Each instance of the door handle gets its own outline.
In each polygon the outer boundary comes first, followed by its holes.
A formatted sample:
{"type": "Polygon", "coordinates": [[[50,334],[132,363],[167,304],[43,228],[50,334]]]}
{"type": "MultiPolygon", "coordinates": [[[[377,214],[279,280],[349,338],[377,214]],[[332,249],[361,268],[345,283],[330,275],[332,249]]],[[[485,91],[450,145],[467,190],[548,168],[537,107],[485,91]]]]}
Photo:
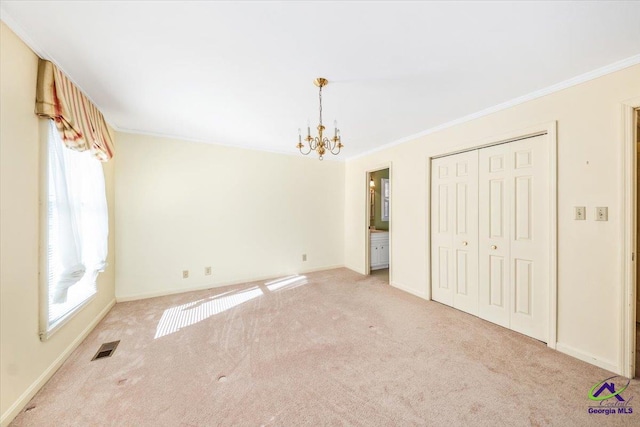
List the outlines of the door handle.
{"type": "Polygon", "coordinates": [[[496,250],[497,248],[497,246],[495,245],[491,245],[491,247],[489,247],[493,250],[496,250]]]}
{"type": "Polygon", "coordinates": [[[462,244],[463,246],[467,246],[468,244],[468,242],[467,241],[463,241],[462,244]]]}

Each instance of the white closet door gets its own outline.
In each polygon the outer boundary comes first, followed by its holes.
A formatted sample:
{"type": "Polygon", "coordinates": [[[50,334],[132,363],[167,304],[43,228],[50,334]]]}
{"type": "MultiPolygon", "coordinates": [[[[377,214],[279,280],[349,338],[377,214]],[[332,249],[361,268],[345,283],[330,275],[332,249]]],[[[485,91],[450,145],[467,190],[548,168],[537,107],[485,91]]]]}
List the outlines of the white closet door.
{"type": "Polygon", "coordinates": [[[432,298],[437,301],[449,305],[466,312],[477,315],[478,307],[478,191],[477,183],[478,169],[478,151],[472,151],[432,160],[432,221],[431,225],[432,235],[432,298]]]}
{"type": "Polygon", "coordinates": [[[504,144],[479,150],[479,257],[479,316],[484,319],[509,328],[510,284],[509,286],[510,274],[509,268],[510,250],[509,238],[511,191],[509,146],[504,144]]]}
{"type": "Polygon", "coordinates": [[[452,269],[453,245],[452,220],[453,196],[451,192],[451,185],[453,178],[454,160],[450,156],[432,160],[431,205],[431,262],[432,284],[432,299],[447,305],[453,306],[453,273],[452,269]]]}
{"type": "Polygon", "coordinates": [[[512,286],[510,328],[516,331],[546,342],[548,341],[549,259],[550,220],[549,209],[549,163],[547,143],[547,135],[509,143],[513,162],[512,175],[512,191],[511,216],[512,220],[511,233],[511,281],[512,286]]]}
{"type": "Polygon", "coordinates": [[[543,135],[479,150],[479,230],[480,234],[479,265],[479,316],[485,319],[546,342],[548,337],[549,241],[548,161],[547,138],[543,135]]]}

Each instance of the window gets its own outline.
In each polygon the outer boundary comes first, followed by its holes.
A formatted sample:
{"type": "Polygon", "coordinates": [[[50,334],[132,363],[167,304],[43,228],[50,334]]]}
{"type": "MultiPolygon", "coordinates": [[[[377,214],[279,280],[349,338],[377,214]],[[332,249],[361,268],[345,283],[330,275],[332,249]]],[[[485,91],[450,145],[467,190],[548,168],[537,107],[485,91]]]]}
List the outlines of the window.
{"type": "Polygon", "coordinates": [[[94,157],[90,151],[78,152],[64,146],[53,120],[49,120],[46,156],[46,183],[43,187],[45,204],[43,224],[43,267],[46,273],[41,275],[43,279],[43,296],[41,306],[41,339],[45,339],[89,301],[96,293],[96,280],[99,273],[105,269],[108,240],[108,214],[106,201],[104,177],[101,162],[94,157]]]}
{"type": "Polygon", "coordinates": [[[382,178],[381,181],[382,190],[381,191],[381,221],[385,222],[389,222],[390,202],[390,186],[388,178],[382,178]]]}

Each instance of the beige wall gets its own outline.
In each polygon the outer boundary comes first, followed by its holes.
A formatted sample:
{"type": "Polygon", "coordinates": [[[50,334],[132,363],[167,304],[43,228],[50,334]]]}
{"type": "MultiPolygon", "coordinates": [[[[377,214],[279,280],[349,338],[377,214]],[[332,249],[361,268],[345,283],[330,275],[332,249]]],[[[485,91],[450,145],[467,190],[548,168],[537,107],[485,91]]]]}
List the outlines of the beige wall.
{"type": "Polygon", "coordinates": [[[365,171],[387,162],[392,162],[392,200],[391,283],[419,295],[427,297],[430,275],[428,253],[429,236],[427,210],[427,164],[430,156],[472,146],[474,142],[543,123],[557,121],[558,141],[558,349],[613,370],[619,370],[620,328],[620,296],[622,289],[622,225],[621,218],[623,207],[621,102],[640,95],[640,65],[632,67],[490,115],[465,123],[347,162],[345,197],[345,265],[361,273],[365,273],[365,212],[366,196],[365,171]],[[609,206],[609,222],[594,222],[594,206],[609,206]],[[587,206],[587,221],[573,221],[573,206],[587,206]]]}
{"type": "Polygon", "coordinates": [[[39,155],[40,137],[38,119],[34,113],[34,107],[37,67],[37,57],[4,23],[0,23],[0,202],[1,209],[0,224],[0,409],[2,426],[8,423],[55,371],[70,352],[114,299],[114,251],[113,192],[114,162],[105,165],[105,174],[110,212],[109,267],[99,276],[97,297],[46,342],[40,342],[38,334],[39,309],[38,305],[39,191],[39,178],[40,174],[39,155]]]}
{"type": "Polygon", "coordinates": [[[344,163],[318,160],[316,156],[302,157],[146,136],[119,133],[116,181],[116,250],[118,261],[116,293],[118,300],[131,299],[333,267],[343,265],[344,195],[344,163]],[[212,266],[213,276],[204,276],[205,266],[212,266]],[[182,279],[182,270],[190,270],[189,279],[182,279]],[[308,255],[307,262],[301,261],[304,253],[308,255]]]}

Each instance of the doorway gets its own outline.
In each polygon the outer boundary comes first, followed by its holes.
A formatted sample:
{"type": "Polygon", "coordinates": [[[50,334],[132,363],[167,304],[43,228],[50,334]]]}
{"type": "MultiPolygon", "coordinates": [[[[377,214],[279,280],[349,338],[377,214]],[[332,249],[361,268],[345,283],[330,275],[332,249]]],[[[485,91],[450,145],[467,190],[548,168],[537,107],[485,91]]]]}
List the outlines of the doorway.
{"type": "MultiPolygon", "coordinates": [[[[640,108],[635,111],[635,147],[636,159],[635,163],[636,171],[636,182],[635,186],[636,196],[635,200],[636,220],[636,246],[635,250],[636,258],[640,250],[640,227],[637,226],[637,222],[638,212],[640,212],[639,203],[640,205],[640,184],[638,181],[640,178],[640,154],[640,108]]],[[[636,262],[635,287],[636,285],[635,300],[636,300],[635,307],[636,312],[635,321],[635,378],[640,377],[640,291],[640,287],[638,277],[640,277],[640,263],[636,262]]]]}
{"type": "Polygon", "coordinates": [[[624,278],[623,291],[620,296],[620,344],[620,348],[617,373],[629,378],[639,377],[640,371],[636,368],[640,361],[640,356],[638,352],[639,330],[637,311],[640,307],[638,300],[639,291],[637,274],[638,238],[637,240],[638,218],[640,214],[640,207],[638,199],[638,187],[640,187],[637,165],[640,160],[639,144],[640,132],[639,125],[640,97],[635,97],[622,102],[622,132],[624,143],[622,181],[624,194],[623,249],[622,253],[624,278]]]}
{"type": "Polygon", "coordinates": [[[382,282],[386,283],[390,283],[390,264],[391,260],[390,251],[391,229],[391,190],[390,167],[374,170],[367,172],[367,188],[368,192],[367,215],[367,236],[368,258],[367,260],[368,274],[377,278],[382,282]]]}

